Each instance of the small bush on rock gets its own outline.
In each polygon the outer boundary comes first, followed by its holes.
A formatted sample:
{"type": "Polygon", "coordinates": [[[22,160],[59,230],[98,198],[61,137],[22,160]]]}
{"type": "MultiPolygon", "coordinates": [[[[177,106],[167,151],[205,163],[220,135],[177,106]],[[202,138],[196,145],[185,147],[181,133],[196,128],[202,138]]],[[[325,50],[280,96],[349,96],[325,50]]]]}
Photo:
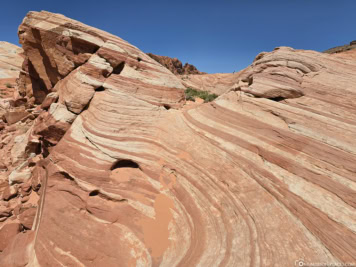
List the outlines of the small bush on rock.
{"type": "Polygon", "coordinates": [[[215,94],[211,94],[207,91],[200,91],[192,88],[188,88],[185,90],[185,94],[186,100],[195,101],[195,98],[198,97],[204,100],[204,102],[210,102],[214,100],[219,96],[215,94]]]}

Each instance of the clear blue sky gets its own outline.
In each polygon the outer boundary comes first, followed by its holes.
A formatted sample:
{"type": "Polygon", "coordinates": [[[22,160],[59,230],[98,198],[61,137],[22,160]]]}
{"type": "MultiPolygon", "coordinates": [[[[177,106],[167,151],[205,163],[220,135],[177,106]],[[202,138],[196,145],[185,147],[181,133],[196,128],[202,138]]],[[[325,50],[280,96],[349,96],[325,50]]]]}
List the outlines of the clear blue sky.
{"type": "Polygon", "coordinates": [[[32,10],[36,11],[45,10],[62,14],[87,24],[107,31],[117,35],[135,45],[145,52],[179,58],[183,63],[188,62],[194,65],[200,70],[208,73],[237,71],[249,65],[257,54],[262,51],[271,51],[275,47],[284,45],[300,49],[310,49],[322,51],[335,46],[346,44],[356,39],[356,0],[204,0],[180,0],[176,1],[164,0],[100,0],[63,0],[59,1],[49,0],[31,0],[27,1],[4,1],[1,5],[0,28],[0,40],[18,44],[17,31],[18,26],[27,12],[32,10]]]}

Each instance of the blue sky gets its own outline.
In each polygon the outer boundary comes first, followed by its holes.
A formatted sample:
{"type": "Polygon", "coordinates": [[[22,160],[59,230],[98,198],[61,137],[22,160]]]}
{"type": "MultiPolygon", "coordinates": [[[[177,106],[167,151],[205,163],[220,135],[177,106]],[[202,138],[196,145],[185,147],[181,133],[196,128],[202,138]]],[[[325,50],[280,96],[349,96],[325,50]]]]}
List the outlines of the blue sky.
{"type": "Polygon", "coordinates": [[[249,65],[260,51],[271,51],[275,47],[284,45],[300,49],[310,49],[320,51],[336,46],[346,44],[356,39],[355,15],[356,7],[356,0],[350,0],[234,0],[194,0],[187,1],[153,0],[108,0],[104,1],[92,0],[64,0],[58,1],[44,0],[30,1],[6,1],[1,4],[0,29],[0,40],[18,44],[17,31],[18,26],[27,12],[32,10],[36,11],[45,10],[60,13],[89,25],[102,29],[119,36],[138,47],[145,52],[179,58],[183,63],[188,62],[194,65],[200,70],[210,73],[239,71],[249,65]]]}

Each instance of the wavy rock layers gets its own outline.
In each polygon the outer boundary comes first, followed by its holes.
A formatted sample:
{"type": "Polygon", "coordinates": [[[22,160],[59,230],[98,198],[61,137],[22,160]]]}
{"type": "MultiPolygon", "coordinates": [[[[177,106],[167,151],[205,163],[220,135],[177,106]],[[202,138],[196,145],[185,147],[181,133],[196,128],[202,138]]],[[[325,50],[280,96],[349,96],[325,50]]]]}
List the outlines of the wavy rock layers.
{"type": "MultiPolygon", "coordinates": [[[[32,172],[32,184],[42,180],[41,198],[31,232],[16,234],[17,228],[9,225],[5,230],[15,236],[0,255],[0,266],[163,266],[292,266],[298,258],[308,262],[356,262],[356,215],[355,208],[356,170],[355,121],[356,101],[356,61],[349,60],[315,52],[281,48],[270,53],[260,54],[249,68],[240,74],[232,90],[222,95],[214,102],[182,108],[182,85],[176,77],[137,49],[118,38],[58,15],[45,12],[32,12],[23,20],[26,27],[40,32],[42,43],[55,33],[59,41],[64,35],[87,40],[102,40],[98,49],[90,54],[85,62],[67,73],[57,81],[40,70],[47,68],[39,63],[32,63],[47,89],[58,93],[58,99],[52,95],[45,100],[44,109],[34,123],[48,128],[47,134],[38,126],[34,126],[31,133],[39,138],[43,155],[48,157],[40,161],[32,172]],[[51,136],[53,126],[63,130],[59,137],[51,136]],[[59,122],[66,126],[57,126],[59,122]]],[[[54,63],[57,51],[47,52],[49,61],[54,63]]]]}
{"type": "Polygon", "coordinates": [[[197,75],[193,74],[189,75],[184,75],[180,76],[182,82],[187,88],[191,88],[199,90],[206,91],[220,95],[230,90],[238,82],[241,71],[237,73],[227,73],[205,74],[197,75]]]}
{"type": "Polygon", "coordinates": [[[22,58],[21,54],[23,51],[21,48],[15,45],[11,44],[7,42],[0,41],[0,79],[7,78],[17,78],[21,70],[21,66],[23,62],[23,58],[22,58]]]}
{"type": "MultiPolygon", "coordinates": [[[[24,106],[19,102],[19,108],[32,107],[30,116],[38,117],[35,121],[22,127],[22,122],[14,121],[11,127],[9,119],[1,137],[1,155],[4,160],[0,182],[0,235],[13,236],[7,234],[9,228],[16,235],[15,227],[1,229],[11,223],[20,223],[20,233],[13,238],[8,237],[2,245],[1,266],[15,266],[29,263],[36,264],[37,244],[45,241],[37,241],[44,208],[47,179],[41,166],[49,163],[41,159],[51,152],[79,114],[87,110],[94,96],[118,84],[125,94],[135,94],[137,101],[159,110],[181,107],[184,100],[184,87],[171,72],[133,46],[119,38],[58,15],[45,12],[29,12],[19,29],[19,36],[24,48],[25,60],[19,82],[19,92],[23,95],[24,106]],[[41,200],[36,204],[38,198],[37,194],[41,194],[41,200]],[[33,212],[38,207],[35,218],[33,212]],[[8,184],[4,181],[5,176],[8,184]]],[[[45,258],[39,258],[38,262],[43,266],[45,258]]],[[[54,259],[50,257],[50,265],[55,264],[54,259]]],[[[61,171],[60,175],[67,177],[66,173],[61,171]]],[[[49,166],[47,170],[52,170],[54,166],[49,166]]]]}

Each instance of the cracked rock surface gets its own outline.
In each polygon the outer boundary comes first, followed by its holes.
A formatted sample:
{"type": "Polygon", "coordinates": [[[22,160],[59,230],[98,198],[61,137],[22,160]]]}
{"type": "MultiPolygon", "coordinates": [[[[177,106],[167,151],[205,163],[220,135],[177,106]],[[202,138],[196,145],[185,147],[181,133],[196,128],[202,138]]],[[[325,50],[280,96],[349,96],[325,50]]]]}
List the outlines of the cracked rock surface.
{"type": "Polygon", "coordinates": [[[1,133],[1,156],[5,159],[0,168],[0,236],[6,236],[6,241],[1,240],[0,266],[119,266],[213,266],[293,266],[296,260],[302,259],[306,262],[355,262],[356,248],[356,142],[356,61],[349,58],[283,47],[268,53],[260,53],[250,67],[229,77],[229,89],[213,102],[188,106],[184,100],[184,86],[178,77],[135,47],[117,37],[57,14],[42,11],[28,13],[19,29],[19,35],[24,51],[25,59],[18,83],[19,94],[24,100],[25,109],[33,117],[4,126],[1,133]]]}

